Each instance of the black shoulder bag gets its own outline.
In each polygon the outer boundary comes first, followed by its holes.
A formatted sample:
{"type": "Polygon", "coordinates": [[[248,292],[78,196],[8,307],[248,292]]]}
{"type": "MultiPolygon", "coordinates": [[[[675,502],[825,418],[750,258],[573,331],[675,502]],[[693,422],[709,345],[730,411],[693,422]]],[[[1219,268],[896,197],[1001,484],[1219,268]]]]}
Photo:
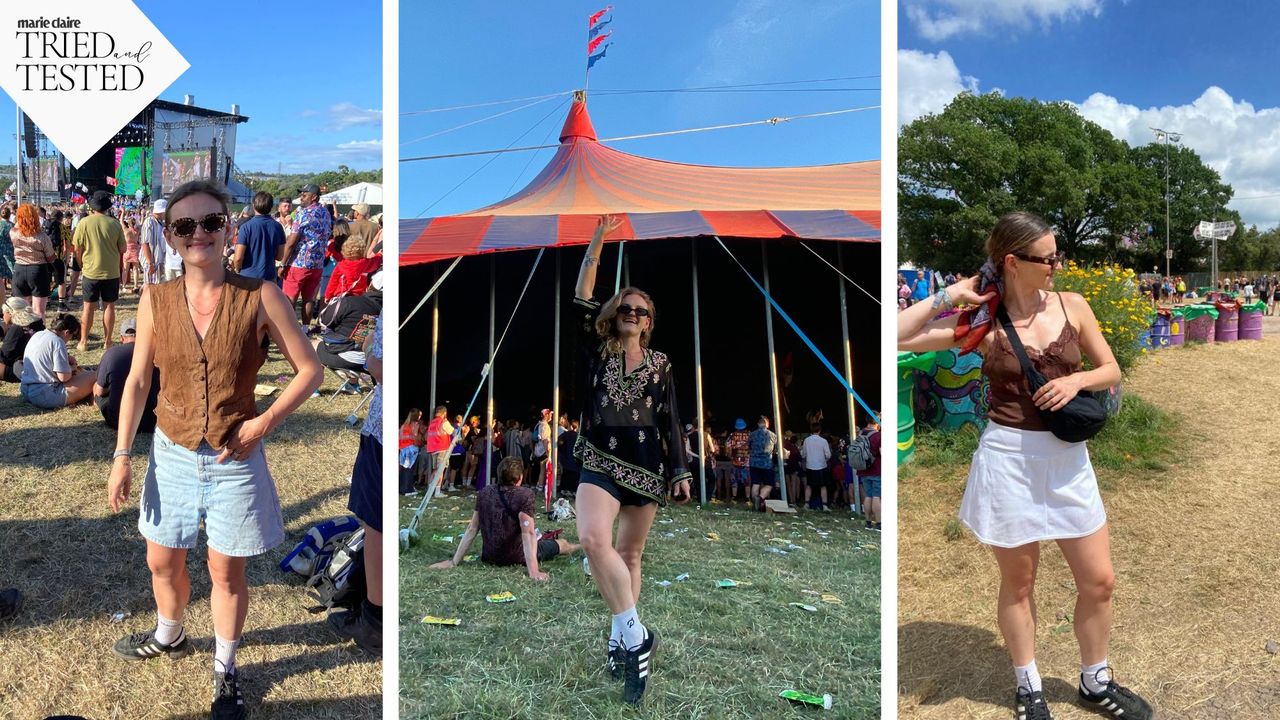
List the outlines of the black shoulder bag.
{"type": "MultiPolygon", "coordinates": [[[[1067,442],[1083,442],[1097,435],[1105,425],[1108,416],[1102,404],[1092,391],[1082,390],[1067,405],[1056,411],[1038,409],[1047,428],[1058,438],[1067,442]]],[[[1033,395],[1049,381],[1032,365],[1003,305],[1001,305],[997,314],[1012,348],[1020,363],[1033,395]]]]}

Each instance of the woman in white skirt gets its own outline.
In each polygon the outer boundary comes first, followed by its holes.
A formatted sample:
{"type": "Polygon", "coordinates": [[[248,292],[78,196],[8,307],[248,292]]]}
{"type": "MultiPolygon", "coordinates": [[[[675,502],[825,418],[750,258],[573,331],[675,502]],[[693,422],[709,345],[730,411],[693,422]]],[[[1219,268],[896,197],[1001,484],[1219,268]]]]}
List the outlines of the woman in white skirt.
{"type": "Polygon", "coordinates": [[[1106,389],[1120,381],[1120,370],[1087,301],[1080,294],[1052,292],[1054,275],[1064,261],[1051,228],[1035,214],[1016,212],[1001,217],[985,244],[988,259],[978,275],[936,292],[932,300],[918,303],[898,314],[898,350],[923,352],[959,347],[961,352],[980,351],[991,390],[989,422],[973,458],[959,517],[983,544],[991,546],[1001,573],[997,618],[1016,672],[1015,707],[1018,720],[1050,720],[1035,659],[1035,612],[1033,592],[1042,541],[1056,541],[1072,571],[1078,593],[1073,623],[1081,654],[1079,701],[1106,714],[1141,720],[1153,716],[1149,703],[1114,681],[1107,661],[1114,579],[1106,517],[1085,443],[1063,442],[1046,429],[1040,411],[1058,411],[1081,391],[1106,389]],[[1018,359],[995,315],[1003,304],[1033,364],[1049,381],[1032,395],[1018,359]],[[971,307],[939,319],[941,312],[963,305],[971,307]],[[1093,369],[1082,371],[1082,356],[1088,358],[1093,369]]]}

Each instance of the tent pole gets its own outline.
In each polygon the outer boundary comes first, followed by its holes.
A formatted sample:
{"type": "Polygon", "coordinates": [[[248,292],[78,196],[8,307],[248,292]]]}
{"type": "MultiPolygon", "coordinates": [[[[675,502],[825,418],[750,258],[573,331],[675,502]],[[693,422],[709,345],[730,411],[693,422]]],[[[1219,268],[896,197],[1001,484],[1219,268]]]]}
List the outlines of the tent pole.
{"type": "MultiPolygon", "coordinates": [[[[841,326],[843,338],[842,350],[845,369],[845,378],[851,388],[853,385],[853,370],[848,325],[849,323],[845,283],[841,277],[837,276],[841,314],[841,326]]],[[[846,393],[846,398],[850,443],[859,431],[856,424],[855,401],[852,394],[846,393]]],[[[854,496],[853,501],[857,507],[861,508],[862,492],[860,482],[855,482],[851,484],[854,496]]],[[[843,274],[842,249],[841,244],[837,243],[837,266],[843,274]]]]}
{"type": "Polygon", "coordinates": [[[487,391],[486,435],[487,441],[484,450],[484,464],[486,485],[493,482],[492,467],[493,443],[494,393],[494,377],[496,361],[495,354],[495,317],[496,295],[496,257],[491,256],[490,269],[490,300],[488,356],[490,360],[487,391]]]}
{"type": "Polygon", "coordinates": [[[617,270],[615,276],[615,295],[620,291],[621,287],[625,246],[625,241],[618,242],[618,249],[617,270]]]}
{"type": "MultiPolygon", "coordinates": [[[[430,386],[430,405],[433,413],[437,403],[437,367],[439,340],[439,294],[437,293],[434,298],[432,318],[431,361],[430,386]]],[[[437,266],[436,271],[437,281],[439,278],[439,269],[437,266]]]]}
{"type": "Polygon", "coordinates": [[[551,477],[548,482],[552,485],[552,497],[555,497],[560,477],[558,465],[559,459],[558,450],[560,407],[560,349],[561,327],[561,273],[560,254],[556,251],[555,258],[554,313],[553,387],[552,409],[553,417],[550,432],[548,452],[551,469],[551,477]]]}
{"type": "Polygon", "coordinates": [[[767,296],[770,292],[770,285],[766,245],[764,240],[761,240],[761,247],[763,266],[763,281],[766,295],[765,303],[770,379],[773,406],[774,430],[778,438],[778,446],[776,456],[777,485],[781,492],[781,498],[784,503],[788,503],[785,468],[781,450],[781,440],[783,432],[780,403],[780,396],[777,377],[776,355],[772,319],[772,309],[767,296]]]}
{"type": "Polygon", "coordinates": [[[698,443],[700,502],[704,506],[707,502],[707,480],[708,450],[705,440],[707,433],[705,422],[702,374],[699,289],[696,238],[692,241],[692,277],[694,332],[696,416],[695,428],[698,434],[698,443]]]}

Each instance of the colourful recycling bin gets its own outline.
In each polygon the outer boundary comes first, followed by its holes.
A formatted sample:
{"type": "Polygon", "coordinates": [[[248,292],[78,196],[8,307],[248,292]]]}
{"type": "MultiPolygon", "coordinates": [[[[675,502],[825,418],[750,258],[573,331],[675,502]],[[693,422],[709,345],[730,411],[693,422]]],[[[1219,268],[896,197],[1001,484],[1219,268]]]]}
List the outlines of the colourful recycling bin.
{"type": "Polygon", "coordinates": [[[1184,315],[1186,322],[1186,342],[1204,342],[1213,343],[1215,339],[1215,323],[1219,314],[1215,306],[1206,304],[1197,304],[1184,308],[1184,315]]]}
{"type": "Polygon", "coordinates": [[[1171,312],[1166,309],[1161,309],[1154,314],[1150,328],[1148,338],[1146,345],[1154,349],[1164,348],[1170,346],[1170,338],[1172,319],[1171,312]]]}
{"type": "Polygon", "coordinates": [[[1179,307],[1172,310],[1170,319],[1169,336],[1169,346],[1180,346],[1184,344],[1185,340],[1186,319],[1183,308],[1179,307]]]}
{"type": "Polygon", "coordinates": [[[929,370],[936,361],[936,352],[922,353],[898,352],[898,400],[897,404],[898,418],[898,465],[905,464],[913,457],[915,450],[915,423],[913,398],[915,385],[915,372],[929,370]]]}
{"type": "Polygon", "coordinates": [[[1239,328],[1239,319],[1241,303],[1237,301],[1221,302],[1216,303],[1219,314],[1215,322],[1215,342],[1232,342],[1238,340],[1239,328]]]}
{"type": "Polygon", "coordinates": [[[1242,340],[1261,340],[1263,329],[1263,317],[1266,307],[1265,301],[1260,300],[1241,306],[1239,317],[1239,324],[1238,337],[1242,340]]]}

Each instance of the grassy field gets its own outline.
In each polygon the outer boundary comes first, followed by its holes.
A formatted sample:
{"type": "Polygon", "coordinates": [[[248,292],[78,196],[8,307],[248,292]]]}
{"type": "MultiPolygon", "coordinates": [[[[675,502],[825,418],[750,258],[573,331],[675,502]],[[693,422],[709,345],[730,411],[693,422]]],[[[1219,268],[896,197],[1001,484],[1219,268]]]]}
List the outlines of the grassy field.
{"type": "MultiPolygon", "coordinates": [[[[1150,699],[1161,720],[1280,718],[1280,656],[1266,650],[1269,640],[1280,640],[1280,598],[1274,578],[1280,577],[1280,532],[1274,517],[1277,441],[1274,436],[1274,398],[1280,395],[1280,378],[1273,369],[1280,338],[1163,350],[1142,361],[1125,380],[1124,409],[1089,446],[1110,522],[1117,585],[1110,659],[1120,681],[1150,699]]],[[[993,557],[955,519],[976,439],[974,434],[922,434],[919,459],[899,471],[899,713],[902,718],[1008,718],[1014,677],[994,616],[998,576],[993,557]]],[[[1044,544],[1035,597],[1039,612],[1037,659],[1055,719],[1068,720],[1097,717],[1073,703],[1079,656],[1071,625],[1075,584],[1056,544],[1044,544]]]]}
{"type": "MultiPolygon", "coordinates": [[[[880,534],[860,529],[848,513],[784,515],[748,513],[740,506],[709,505],[705,508],[672,506],[660,511],[646,548],[644,585],[639,606],[642,620],[659,631],[660,642],[644,703],[638,711],[621,703],[622,682],[612,680],[602,666],[610,613],[581,566],[581,554],[542,565],[551,576],[548,584],[533,583],[521,567],[491,567],[475,561],[444,572],[426,566],[451,555],[457,544],[431,540],[433,535],[460,536],[474,507],[474,495],[434,500],[421,527],[424,542],[401,556],[401,716],[405,718],[771,718],[800,717],[879,718],[880,714],[880,534]],[[835,696],[832,712],[791,705],[777,694],[789,688],[835,696]],[[427,614],[462,619],[458,627],[420,624],[427,614]],[[508,604],[486,604],[486,594],[511,591],[519,600],[508,604]],[[752,584],[719,590],[714,583],[724,577],[752,584]],[[813,593],[834,593],[843,604],[824,603],[813,593]],[[800,547],[784,555],[768,552],[767,547],[786,549],[790,543],[800,547]],[[814,614],[787,604],[793,601],[818,607],[814,614]],[[682,572],[691,574],[687,581],[674,582],[682,572]]],[[[564,525],[566,539],[577,539],[573,520],[564,525]]],[[[401,522],[406,524],[414,504],[404,501],[401,522]]]]}
{"type": "MultiPolygon", "coordinates": [[[[53,412],[40,411],[20,399],[17,384],[0,384],[0,577],[0,587],[18,586],[27,596],[25,610],[12,622],[0,627],[0,718],[23,720],[63,713],[95,718],[207,718],[211,692],[212,625],[209,612],[209,584],[203,544],[188,557],[194,590],[185,625],[199,652],[181,661],[124,662],[110,653],[111,644],[126,633],[154,627],[155,617],[143,540],[136,529],[138,489],[145,470],[148,436],[141,436],[136,444],[132,505],[116,515],[108,508],[105,487],[115,438],[91,403],[53,412]]],[[[328,375],[322,397],[309,400],[267,440],[267,457],[279,491],[289,538],[284,545],[249,562],[250,609],[238,661],[247,705],[254,718],[380,718],[382,664],[338,637],[318,615],[310,614],[302,582],[279,573],[277,563],[304,531],[320,520],[345,513],[349,477],[359,433],[343,422],[359,401],[353,396],[328,397],[339,383],[328,375]]],[[[258,382],[273,383],[290,368],[274,348],[258,382]]],[[[72,352],[83,366],[96,365],[102,353],[101,337],[93,336],[87,353],[72,352]]],[[[119,321],[135,314],[136,297],[122,300],[119,321]]]]}

